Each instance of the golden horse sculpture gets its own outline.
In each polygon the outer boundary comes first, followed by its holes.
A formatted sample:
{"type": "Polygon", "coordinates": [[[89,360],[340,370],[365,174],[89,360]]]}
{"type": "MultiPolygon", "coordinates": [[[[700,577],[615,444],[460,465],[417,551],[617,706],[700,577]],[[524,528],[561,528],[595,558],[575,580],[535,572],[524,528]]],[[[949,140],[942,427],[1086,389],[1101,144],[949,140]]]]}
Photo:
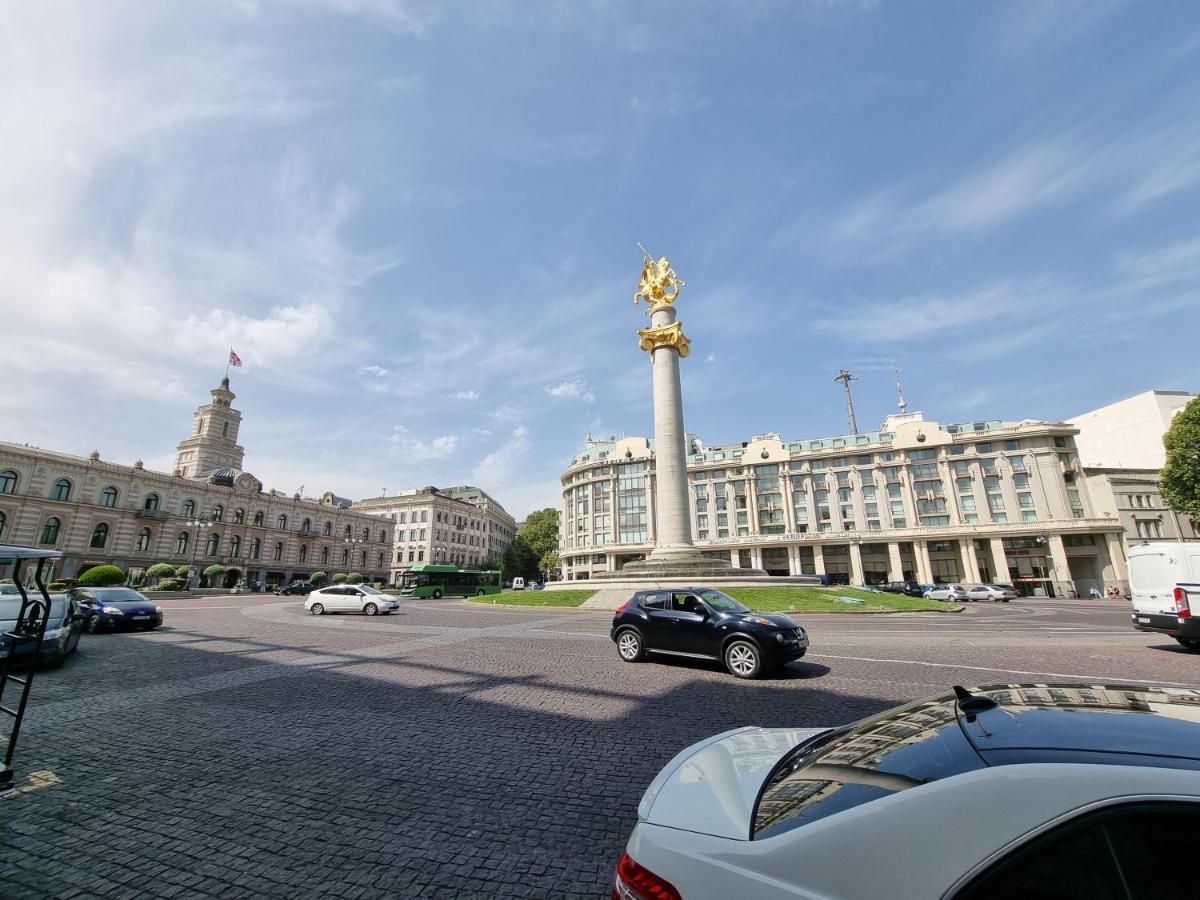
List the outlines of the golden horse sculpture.
{"type": "Polygon", "coordinates": [[[637,306],[644,299],[649,306],[648,312],[652,313],[655,309],[673,304],[681,288],[687,284],[678,278],[667,257],[654,260],[650,253],[639,243],[644,255],[643,273],[633,299],[637,306]]]}

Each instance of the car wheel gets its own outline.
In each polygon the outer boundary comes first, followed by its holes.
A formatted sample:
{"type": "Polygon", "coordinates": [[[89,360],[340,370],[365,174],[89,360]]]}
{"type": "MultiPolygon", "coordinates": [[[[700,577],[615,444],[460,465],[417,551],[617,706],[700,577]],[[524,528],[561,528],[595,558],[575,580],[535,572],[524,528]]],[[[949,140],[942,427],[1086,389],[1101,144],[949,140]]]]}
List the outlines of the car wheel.
{"type": "Polygon", "coordinates": [[[324,608],[322,604],[318,602],[319,603],[313,603],[310,609],[310,614],[317,616],[324,614],[324,608]]]}
{"type": "Polygon", "coordinates": [[[1002,598],[1002,602],[1006,603],[1010,602],[1010,598],[1002,598]]]}
{"type": "Polygon", "coordinates": [[[440,599],[442,596],[442,592],[439,590],[434,590],[431,595],[433,599],[440,599]]]}
{"type": "Polygon", "coordinates": [[[1191,652],[1200,652],[1200,639],[1195,639],[1176,637],[1177,642],[1191,652]]]}
{"type": "Polygon", "coordinates": [[[617,640],[618,653],[625,662],[635,662],[641,660],[645,654],[642,638],[639,633],[632,629],[627,629],[619,633],[617,640]]]}
{"type": "Polygon", "coordinates": [[[363,609],[363,613],[368,616],[374,616],[378,614],[378,607],[374,602],[365,604],[363,609]]]}
{"type": "Polygon", "coordinates": [[[97,633],[100,627],[100,618],[98,614],[92,614],[87,619],[85,623],[85,627],[89,634],[93,634],[97,633]]]}
{"type": "Polygon", "coordinates": [[[750,679],[757,677],[762,669],[762,663],[761,656],[757,647],[747,641],[738,640],[731,643],[725,650],[724,658],[727,669],[737,678],[750,679]]]}

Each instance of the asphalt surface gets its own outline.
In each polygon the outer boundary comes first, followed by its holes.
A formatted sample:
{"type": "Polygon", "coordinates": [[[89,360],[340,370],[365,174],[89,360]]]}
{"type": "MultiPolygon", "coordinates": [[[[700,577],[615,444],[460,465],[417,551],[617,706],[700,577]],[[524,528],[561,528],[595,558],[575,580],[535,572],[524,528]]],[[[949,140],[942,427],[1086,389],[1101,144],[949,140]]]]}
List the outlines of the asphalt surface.
{"type": "Polygon", "coordinates": [[[412,601],[390,617],[307,616],[297,598],[234,596],[164,602],[165,627],[151,633],[84,636],[79,653],[60,670],[38,673],[16,761],[20,792],[0,800],[0,897],[267,896],[318,897],[604,896],[644,787],[678,750],[711,734],[746,724],[804,727],[841,724],[952,686],[1021,681],[1200,685],[1200,658],[1167,639],[1131,631],[1126,602],[1026,599],[1009,604],[972,604],[963,614],[807,615],[797,618],[812,634],[809,656],[758,682],[737,681],[714,665],[685,662],[623,664],[607,636],[610,614],[565,609],[522,610],[454,601],[412,601]]]}

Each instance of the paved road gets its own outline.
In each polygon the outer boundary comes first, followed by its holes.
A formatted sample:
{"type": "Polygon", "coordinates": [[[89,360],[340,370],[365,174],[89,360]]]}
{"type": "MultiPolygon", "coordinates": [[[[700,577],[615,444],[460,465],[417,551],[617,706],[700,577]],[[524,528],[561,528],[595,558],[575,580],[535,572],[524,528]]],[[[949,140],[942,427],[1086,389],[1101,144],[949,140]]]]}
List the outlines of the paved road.
{"type": "Polygon", "coordinates": [[[521,610],[448,601],[415,601],[388,618],[305,616],[299,603],[268,597],[220,597],[166,602],[166,626],[154,633],[85,636],[79,655],[60,671],[40,673],[17,762],[26,789],[0,801],[0,896],[134,896],[309,897],[602,896],[646,783],[679,748],[715,732],[746,724],[807,726],[839,724],[960,683],[1073,680],[1200,685],[1200,658],[1163,639],[1130,631],[1126,604],[1112,601],[1038,601],[972,606],[963,615],[805,616],[814,644],[809,657],[768,680],[740,683],[711,665],[683,663],[622,664],[607,637],[609,615],[573,610],[521,610]]]}

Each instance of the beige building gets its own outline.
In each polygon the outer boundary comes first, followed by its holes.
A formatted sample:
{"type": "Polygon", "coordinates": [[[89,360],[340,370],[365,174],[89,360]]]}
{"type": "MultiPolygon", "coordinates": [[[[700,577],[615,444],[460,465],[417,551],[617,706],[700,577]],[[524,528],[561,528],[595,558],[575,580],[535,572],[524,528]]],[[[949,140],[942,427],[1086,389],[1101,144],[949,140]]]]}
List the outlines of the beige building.
{"type": "MultiPolygon", "coordinates": [[[[1074,441],[1077,430],[1066,423],[989,421],[944,426],[913,413],[889,416],[878,432],[790,442],[768,433],[739,444],[708,447],[689,437],[688,473],[693,533],[700,550],[744,568],[760,568],[777,575],[818,574],[833,583],[870,584],[904,580],[932,583],[1012,582],[1022,594],[1060,596],[1114,585],[1125,588],[1126,575],[1119,520],[1096,509],[1087,492],[1074,441]]],[[[651,440],[638,437],[590,441],[561,476],[563,491],[560,543],[565,578],[576,581],[619,568],[648,553],[654,543],[654,454],[651,440]]]]}
{"type": "Polygon", "coordinates": [[[1160,470],[1165,463],[1164,436],[1174,417],[1195,395],[1187,392],[1151,390],[1073,417],[1066,423],[1078,429],[1076,444],[1081,463],[1086,468],[1160,470]]]}
{"type": "Polygon", "coordinates": [[[467,567],[479,566],[489,559],[502,557],[517,533],[516,522],[494,498],[477,487],[464,485],[440,489],[432,486],[399,492],[395,495],[360,500],[353,505],[355,511],[390,520],[392,526],[391,583],[396,584],[404,568],[417,563],[444,563],[467,567]]]}
{"type": "Polygon", "coordinates": [[[1160,495],[1160,470],[1084,468],[1089,492],[1100,513],[1118,520],[1123,526],[1126,545],[1155,541],[1200,540],[1200,524],[1168,508],[1160,495]]]}
{"type": "Polygon", "coordinates": [[[71,577],[94,565],[111,563],[135,577],[157,562],[191,566],[196,573],[213,564],[225,565],[224,585],[260,580],[269,585],[302,579],[318,569],[332,573],[357,571],[369,580],[384,581],[391,547],[390,533],[373,518],[349,508],[350,502],[327,492],[320,499],[263,490],[262,482],[241,468],[245,451],[236,442],[241,419],[227,377],[211,393],[211,401],[197,409],[191,434],[179,443],[173,475],[146,469],[140,460],[130,467],[102,460],[98,451],[85,458],[12,443],[0,443],[0,542],[60,549],[65,556],[55,562],[54,577],[71,577]]]}

